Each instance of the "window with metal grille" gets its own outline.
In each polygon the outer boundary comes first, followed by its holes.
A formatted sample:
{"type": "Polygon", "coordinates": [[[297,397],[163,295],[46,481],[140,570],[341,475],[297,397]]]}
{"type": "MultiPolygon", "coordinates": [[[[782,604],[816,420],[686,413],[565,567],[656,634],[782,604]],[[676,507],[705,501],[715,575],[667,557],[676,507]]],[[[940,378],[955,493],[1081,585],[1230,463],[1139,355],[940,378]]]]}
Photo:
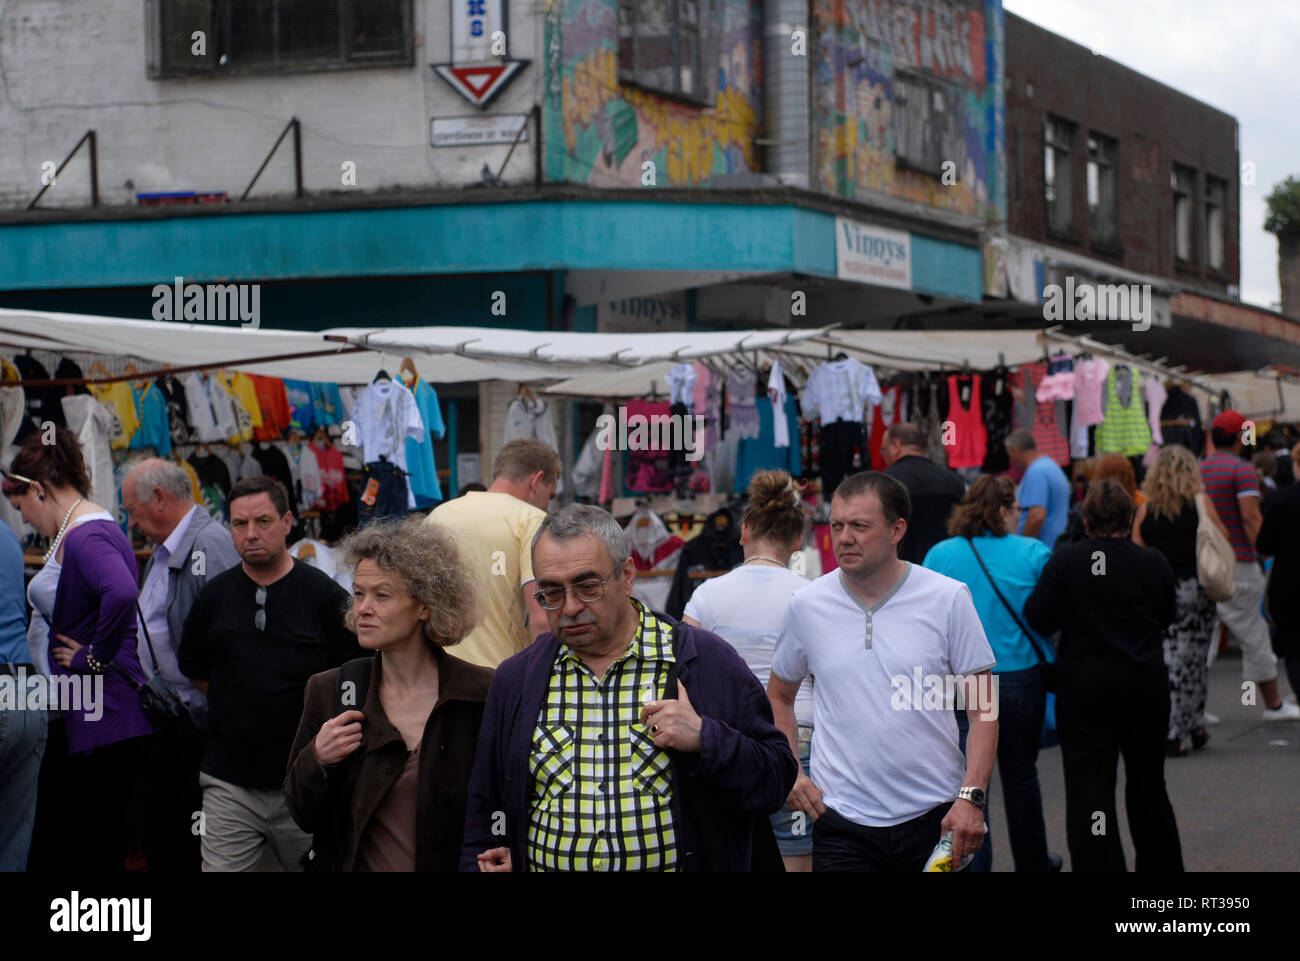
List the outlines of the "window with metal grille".
{"type": "Polygon", "coordinates": [[[1062,234],[1069,233],[1073,225],[1072,214],[1073,201],[1071,155],[1076,127],[1070,122],[1050,116],[1045,128],[1044,169],[1044,196],[1047,231],[1062,234]]]}
{"type": "Polygon", "coordinates": [[[1176,260],[1191,263],[1193,258],[1193,208],[1196,173],[1192,168],[1174,165],[1171,177],[1171,184],[1174,196],[1174,220],[1175,252],[1176,260]]]}
{"type": "Polygon", "coordinates": [[[1227,181],[1207,174],[1206,181],[1205,221],[1208,266],[1217,270],[1224,270],[1226,261],[1226,211],[1227,181]]]}
{"type": "Polygon", "coordinates": [[[710,102],[710,92],[704,76],[701,49],[702,17],[712,16],[713,0],[618,0],[619,80],[662,94],[703,104],[710,102]]]}
{"type": "Polygon", "coordinates": [[[935,78],[918,74],[897,73],[893,79],[893,108],[895,160],[898,165],[939,177],[943,175],[945,162],[952,162],[954,175],[959,175],[965,160],[965,143],[960,130],[960,119],[956,112],[957,99],[949,85],[935,78]]]}
{"type": "Polygon", "coordinates": [[[202,75],[347,69],[374,66],[409,66],[414,64],[412,0],[149,0],[149,21],[152,32],[149,55],[149,76],[156,78],[202,75]]]}
{"type": "Polygon", "coordinates": [[[1115,167],[1117,146],[1115,139],[1091,131],[1088,138],[1087,194],[1090,222],[1090,235],[1093,242],[1113,243],[1118,240],[1115,167]]]}

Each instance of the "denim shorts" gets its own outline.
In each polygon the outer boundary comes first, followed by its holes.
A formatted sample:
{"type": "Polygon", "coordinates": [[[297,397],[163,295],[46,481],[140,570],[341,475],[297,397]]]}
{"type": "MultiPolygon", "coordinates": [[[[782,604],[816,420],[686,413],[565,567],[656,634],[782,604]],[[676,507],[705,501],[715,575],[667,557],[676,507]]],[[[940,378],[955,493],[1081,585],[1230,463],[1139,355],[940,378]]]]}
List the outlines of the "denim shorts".
{"type": "MultiPolygon", "coordinates": [[[[782,856],[789,857],[812,854],[814,821],[802,812],[797,812],[788,807],[783,807],[781,811],[770,815],[772,828],[782,856]]],[[[812,726],[799,725],[799,760],[804,774],[809,775],[810,746],[812,735],[812,726]]]]}

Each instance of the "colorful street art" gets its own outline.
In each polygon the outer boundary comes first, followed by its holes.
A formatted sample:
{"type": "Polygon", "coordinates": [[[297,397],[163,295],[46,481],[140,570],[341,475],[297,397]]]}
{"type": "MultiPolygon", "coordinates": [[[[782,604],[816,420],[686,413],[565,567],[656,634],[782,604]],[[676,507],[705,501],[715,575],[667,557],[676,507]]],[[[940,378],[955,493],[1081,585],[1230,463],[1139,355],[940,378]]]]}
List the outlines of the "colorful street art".
{"type": "Polygon", "coordinates": [[[989,158],[988,99],[994,95],[986,81],[985,12],[941,0],[815,0],[814,12],[818,41],[818,57],[813,76],[817,142],[817,183],[829,193],[868,201],[870,191],[971,216],[986,216],[992,195],[997,197],[996,156],[989,158]],[[944,79],[952,93],[942,135],[956,182],[948,185],[936,176],[900,166],[895,162],[894,74],[900,69],[944,79]]]}
{"type": "Polygon", "coordinates": [[[722,17],[718,60],[708,68],[717,70],[717,93],[713,107],[705,108],[670,100],[618,82],[617,0],[550,0],[546,15],[546,177],[596,186],[641,186],[645,161],[655,163],[655,184],[662,186],[709,186],[716,176],[758,171],[760,162],[755,142],[761,110],[760,51],[761,0],[716,0],[722,17]]]}

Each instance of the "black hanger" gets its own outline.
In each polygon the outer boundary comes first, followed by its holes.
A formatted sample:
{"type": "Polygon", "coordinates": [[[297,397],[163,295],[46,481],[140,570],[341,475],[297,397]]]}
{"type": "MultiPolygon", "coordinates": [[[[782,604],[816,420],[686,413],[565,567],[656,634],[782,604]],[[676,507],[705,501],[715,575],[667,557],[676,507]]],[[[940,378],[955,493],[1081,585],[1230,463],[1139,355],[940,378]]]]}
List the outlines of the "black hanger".
{"type": "Polygon", "coordinates": [[[836,362],[845,360],[849,359],[847,353],[844,351],[840,351],[835,355],[834,360],[836,362]]]}
{"type": "Polygon", "coordinates": [[[391,382],[392,378],[385,369],[381,368],[377,373],[371,383],[377,383],[381,380],[383,380],[391,382]]]}

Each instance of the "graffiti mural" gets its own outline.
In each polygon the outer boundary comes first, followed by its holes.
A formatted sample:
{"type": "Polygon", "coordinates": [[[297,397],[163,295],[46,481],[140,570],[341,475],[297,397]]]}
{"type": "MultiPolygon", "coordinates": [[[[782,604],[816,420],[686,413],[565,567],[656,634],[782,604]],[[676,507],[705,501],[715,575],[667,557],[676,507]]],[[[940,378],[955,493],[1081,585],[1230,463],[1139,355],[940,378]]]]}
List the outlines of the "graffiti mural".
{"type": "Polygon", "coordinates": [[[709,108],[682,103],[618,82],[617,0],[549,0],[545,18],[546,77],[546,178],[602,186],[641,186],[645,162],[654,164],[657,186],[708,186],[717,176],[757,172],[760,160],[755,142],[761,113],[760,58],[761,0],[713,0],[720,19],[717,29],[716,61],[709,59],[707,69],[716,71],[716,94],[709,108]]]}
{"type": "Polygon", "coordinates": [[[814,11],[819,53],[813,74],[817,145],[817,182],[824,191],[865,201],[871,191],[972,216],[985,216],[998,195],[996,155],[989,156],[990,104],[994,95],[987,81],[984,12],[941,0],[815,0],[814,11]],[[904,85],[894,81],[900,71],[908,78],[904,85]]]}

